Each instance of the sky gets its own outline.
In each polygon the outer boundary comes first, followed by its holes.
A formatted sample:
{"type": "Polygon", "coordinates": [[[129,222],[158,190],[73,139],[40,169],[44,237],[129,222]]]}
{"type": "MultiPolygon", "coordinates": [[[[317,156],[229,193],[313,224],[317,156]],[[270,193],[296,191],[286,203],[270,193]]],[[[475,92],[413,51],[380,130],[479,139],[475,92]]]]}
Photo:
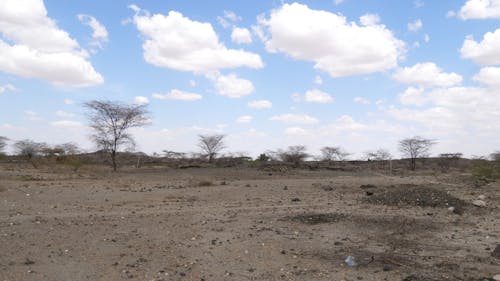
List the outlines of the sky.
{"type": "Polygon", "coordinates": [[[366,151],[384,148],[399,158],[398,140],[415,136],[437,140],[431,154],[462,152],[466,157],[486,155],[500,148],[500,0],[454,0],[450,1],[402,0],[247,1],[213,0],[102,1],[98,0],[1,0],[0,5],[0,135],[13,141],[27,139],[54,144],[73,142],[90,151],[95,148],[89,139],[90,132],[83,103],[93,100],[118,101],[129,104],[147,104],[151,125],[133,130],[137,145],[136,150],[151,153],[164,151],[196,152],[199,134],[225,134],[226,153],[244,153],[251,156],[293,145],[306,145],[310,154],[318,154],[322,146],[340,146],[360,159],[366,151]]]}

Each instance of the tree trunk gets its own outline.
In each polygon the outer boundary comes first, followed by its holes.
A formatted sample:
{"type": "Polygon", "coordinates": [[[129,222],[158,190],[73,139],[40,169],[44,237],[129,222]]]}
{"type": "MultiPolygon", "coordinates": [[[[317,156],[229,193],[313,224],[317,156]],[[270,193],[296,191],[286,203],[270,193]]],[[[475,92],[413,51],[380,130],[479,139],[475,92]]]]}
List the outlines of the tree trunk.
{"type": "Polygon", "coordinates": [[[111,155],[112,161],[113,171],[115,172],[117,171],[116,156],[116,151],[114,150],[112,150],[111,155]]]}
{"type": "Polygon", "coordinates": [[[416,168],[416,158],[411,158],[411,169],[413,172],[416,168]]]}

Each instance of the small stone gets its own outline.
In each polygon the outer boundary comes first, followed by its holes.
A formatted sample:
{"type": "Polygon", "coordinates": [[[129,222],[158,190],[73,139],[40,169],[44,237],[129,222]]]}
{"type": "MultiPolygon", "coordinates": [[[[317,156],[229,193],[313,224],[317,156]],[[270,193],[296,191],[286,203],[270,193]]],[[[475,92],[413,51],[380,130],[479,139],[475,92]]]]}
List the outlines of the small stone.
{"type": "Polygon", "coordinates": [[[471,203],[475,206],[480,207],[484,207],[486,206],[486,202],[482,200],[475,200],[471,203]]]}
{"type": "Polygon", "coordinates": [[[485,200],[486,198],[486,196],[484,195],[479,195],[478,198],[480,200],[485,200]]]}
{"type": "Polygon", "coordinates": [[[455,211],[455,207],[451,206],[449,208],[448,206],[448,211],[453,212],[455,211]]]}
{"type": "Polygon", "coordinates": [[[500,281],[500,274],[496,274],[498,275],[493,276],[493,280],[498,281],[500,281]]]}
{"type": "Polygon", "coordinates": [[[366,191],[366,195],[368,196],[372,196],[374,193],[370,191],[366,191]]]}
{"type": "Polygon", "coordinates": [[[293,202],[298,202],[302,201],[298,198],[294,198],[290,200],[293,202]]]}

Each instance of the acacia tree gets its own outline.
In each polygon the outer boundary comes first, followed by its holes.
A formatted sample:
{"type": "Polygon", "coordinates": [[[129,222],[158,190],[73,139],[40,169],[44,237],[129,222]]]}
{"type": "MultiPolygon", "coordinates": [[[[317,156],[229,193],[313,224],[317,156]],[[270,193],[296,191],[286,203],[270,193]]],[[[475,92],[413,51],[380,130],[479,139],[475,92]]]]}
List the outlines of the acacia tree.
{"type": "Polygon", "coordinates": [[[45,150],[48,148],[47,144],[27,139],[23,139],[25,140],[21,140],[14,143],[15,152],[16,154],[25,158],[32,164],[34,168],[37,168],[37,164],[35,163],[34,158],[39,155],[45,150]]]}
{"type": "Polygon", "coordinates": [[[201,149],[203,154],[205,154],[208,158],[209,163],[212,163],[216,156],[221,150],[225,148],[225,145],[223,140],[226,136],[221,134],[216,134],[214,135],[199,135],[199,140],[198,145],[200,149],[201,149]]]}
{"type": "Polygon", "coordinates": [[[298,167],[309,155],[306,151],[307,151],[306,146],[301,145],[298,145],[294,146],[289,146],[287,150],[286,151],[280,150],[278,150],[277,154],[279,159],[284,162],[289,162],[294,163],[294,165],[298,167]]]}
{"type": "Polygon", "coordinates": [[[7,144],[8,138],[1,136],[0,137],[0,154],[3,153],[4,148],[8,145],[7,144]]]}
{"type": "Polygon", "coordinates": [[[350,154],[340,147],[336,146],[338,147],[324,146],[326,147],[321,148],[321,160],[330,162],[335,161],[345,161],[350,154]]]}
{"type": "Polygon", "coordinates": [[[399,149],[402,154],[410,159],[410,166],[411,170],[416,170],[416,159],[419,158],[428,156],[428,153],[431,147],[437,143],[434,140],[428,139],[418,136],[413,137],[404,139],[399,141],[399,149]]]}
{"type": "Polygon", "coordinates": [[[129,132],[130,128],[143,126],[148,124],[146,105],[130,105],[115,101],[94,101],[86,102],[84,106],[87,108],[90,125],[94,132],[90,137],[97,147],[109,153],[112,161],[113,170],[117,171],[116,155],[120,148],[125,145],[129,145],[133,147],[135,144],[133,137],[129,132]]]}
{"type": "Polygon", "coordinates": [[[391,154],[388,150],[384,149],[377,149],[379,150],[366,152],[365,157],[369,160],[381,161],[393,159],[391,154]]]}

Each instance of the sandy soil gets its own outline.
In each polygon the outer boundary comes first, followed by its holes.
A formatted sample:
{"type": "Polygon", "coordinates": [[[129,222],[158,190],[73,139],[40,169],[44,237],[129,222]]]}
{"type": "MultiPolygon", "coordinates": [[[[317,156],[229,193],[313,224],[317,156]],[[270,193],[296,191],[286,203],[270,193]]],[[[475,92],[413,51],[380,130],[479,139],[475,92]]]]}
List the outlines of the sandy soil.
{"type": "Polygon", "coordinates": [[[500,241],[500,182],[475,188],[467,175],[455,174],[432,176],[390,176],[378,174],[296,170],[271,172],[254,169],[194,169],[178,170],[162,168],[124,169],[117,173],[108,172],[107,168],[69,173],[1,164],[0,172],[0,280],[296,280],[490,280],[496,274],[500,274],[500,258],[492,254],[500,241]],[[486,207],[476,207],[470,203],[483,194],[486,207]],[[348,266],[344,260],[352,255],[357,266],[348,266]]]}

